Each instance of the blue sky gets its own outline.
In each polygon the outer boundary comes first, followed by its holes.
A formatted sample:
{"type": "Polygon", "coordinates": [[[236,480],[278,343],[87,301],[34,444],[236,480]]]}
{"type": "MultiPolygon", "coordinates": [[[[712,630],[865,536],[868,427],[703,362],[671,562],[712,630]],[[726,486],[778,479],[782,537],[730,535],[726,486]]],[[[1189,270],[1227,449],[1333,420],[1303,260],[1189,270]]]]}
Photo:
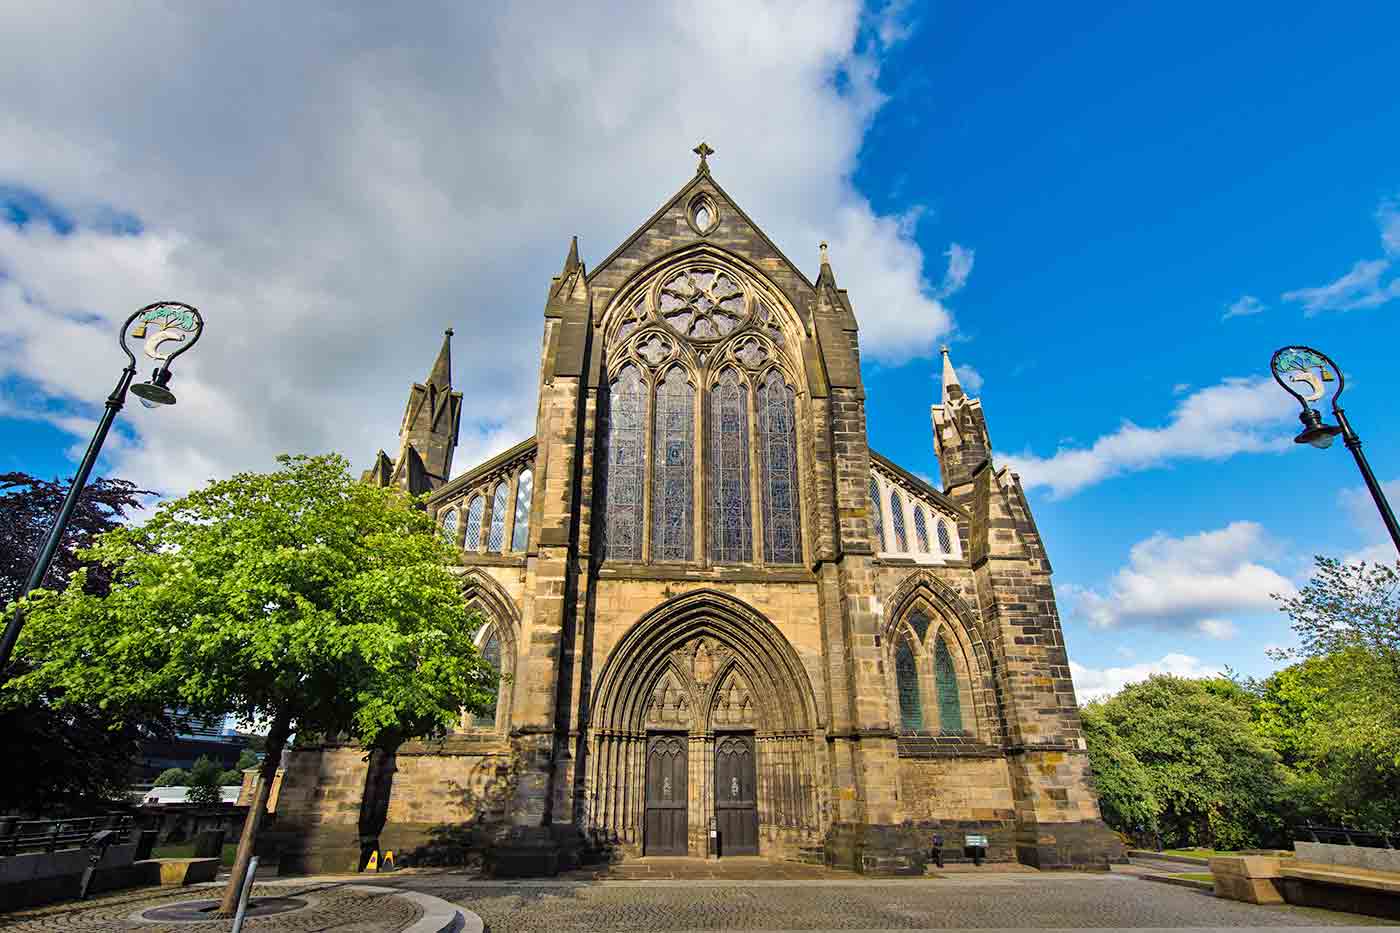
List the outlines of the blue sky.
{"type": "Polygon", "coordinates": [[[594,264],[689,175],[696,139],[712,143],[715,176],[792,257],[815,274],[817,240],[825,238],[862,323],[872,445],[915,471],[936,477],[927,409],[937,393],[937,346],[946,340],[984,402],[998,456],[1021,472],[1049,549],[1082,695],[1152,670],[1266,672],[1265,647],[1291,640],[1267,594],[1304,581],[1312,554],[1388,556],[1347,451],[1293,449],[1294,403],[1265,379],[1270,352],[1284,343],[1314,343],[1339,360],[1349,379],[1348,408],[1380,478],[1400,481],[1393,365],[1400,292],[1400,112],[1394,97],[1400,9],[1382,3],[1328,7],[1179,4],[1105,11],[1071,6],[917,3],[867,7],[835,2],[780,8],[717,4],[702,18],[663,4],[568,16],[522,3],[492,14],[425,6],[419,22],[343,5],[282,15],[248,6],[202,17],[139,4],[108,21],[62,8],[0,14],[20,53],[0,65],[13,127],[0,172],[0,470],[68,471],[117,372],[110,322],[161,296],[199,303],[212,323],[206,343],[180,363],[174,411],[127,408],[104,468],[173,492],[236,469],[266,467],[280,450],[342,449],[359,466],[392,441],[407,383],[424,375],[443,326],[456,326],[459,381],[478,402],[465,422],[460,467],[529,434],[541,294],[573,233],[594,264]],[[157,63],[138,53],[154,44],[172,51],[157,63]]]}

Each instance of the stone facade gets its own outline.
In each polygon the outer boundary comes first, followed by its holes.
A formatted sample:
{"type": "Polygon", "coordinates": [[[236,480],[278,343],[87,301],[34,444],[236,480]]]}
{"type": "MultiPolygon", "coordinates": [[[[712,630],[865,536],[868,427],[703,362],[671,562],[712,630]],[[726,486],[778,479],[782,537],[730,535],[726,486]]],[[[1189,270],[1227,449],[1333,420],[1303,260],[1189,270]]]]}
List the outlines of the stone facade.
{"type": "Polygon", "coordinates": [[[330,743],[289,753],[275,824],[284,870],[347,869],[372,845],[428,855],[475,843],[488,846],[499,874],[557,871],[602,841],[626,857],[667,845],[697,856],[722,855],[751,826],[761,854],[879,873],[921,873],[935,833],[954,859],[965,833],[987,834],[991,857],[1049,867],[1104,867],[1122,848],[1100,819],[1043,546],[1017,476],[995,466],[981,403],[964,395],[945,353],[943,398],[931,410],[943,488],[935,488],[868,448],[856,313],[823,250],[815,283],[784,256],[711,177],[704,148],[697,174],[592,272],[572,245],[545,303],[536,436],[449,481],[462,395],[452,390],[447,341],[427,382],[413,385],[396,459],[381,452],[365,479],[429,492],[428,507],[463,550],[464,597],[488,619],[479,644],[505,675],[494,716],[465,716],[457,733],[376,757],[330,743]],[[662,745],[684,765],[658,782],[662,745]]]}

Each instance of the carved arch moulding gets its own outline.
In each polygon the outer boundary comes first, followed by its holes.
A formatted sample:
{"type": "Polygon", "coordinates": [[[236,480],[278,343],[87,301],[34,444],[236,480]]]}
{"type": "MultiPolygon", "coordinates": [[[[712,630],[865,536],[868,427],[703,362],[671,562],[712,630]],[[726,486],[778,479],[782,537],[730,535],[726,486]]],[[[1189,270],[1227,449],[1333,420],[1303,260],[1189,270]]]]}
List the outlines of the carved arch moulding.
{"type": "Polygon", "coordinates": [[[635,735],[670,716],[670,727],[709,731],[714,728],[752,726],[766,733],[809,734],[821,725],[812,683],[795,651],[772,622],[742,601],[714,590],[699,590],[674,597],[647,613],[627,632],[610,653],[596,684],[590,724],[596,730],[635,735]],[[685,723],[677,714],[683,697],[686,711],[685,723]]]}

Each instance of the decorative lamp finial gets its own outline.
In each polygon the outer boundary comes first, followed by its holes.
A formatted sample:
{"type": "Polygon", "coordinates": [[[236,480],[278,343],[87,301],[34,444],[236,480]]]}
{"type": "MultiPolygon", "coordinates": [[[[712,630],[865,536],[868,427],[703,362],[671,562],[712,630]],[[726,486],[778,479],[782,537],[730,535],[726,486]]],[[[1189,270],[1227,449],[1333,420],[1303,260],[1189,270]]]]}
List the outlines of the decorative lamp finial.
{"type": "Polygon", "coordinates": [[[444,332],[446,337],[451,338],[454,334],[454,329],[451,327],[447,327],[444,332]]]}
{"type": "Polygon", "coordinates": [[[824,240],[819,243],[820,264],[824,265],[829,264],[829,260],[828,245],[827,241],[824,240]]]}
{"type": "Polygon", "coordinates": [[[706,142],[702,141],[691,151],[699,155],[700,159],[697,169],[697,173],[704,174],[708,174],[709,170],[707,160],[708,156],[716,152],[706,142]]]}

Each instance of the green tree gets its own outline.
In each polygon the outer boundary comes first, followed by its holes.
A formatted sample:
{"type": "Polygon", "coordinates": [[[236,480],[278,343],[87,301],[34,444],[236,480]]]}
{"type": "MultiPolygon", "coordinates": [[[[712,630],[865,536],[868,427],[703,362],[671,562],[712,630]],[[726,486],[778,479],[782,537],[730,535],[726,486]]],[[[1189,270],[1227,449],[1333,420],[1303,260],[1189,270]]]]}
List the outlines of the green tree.
{"type": "Polygon", "coordinates": [[[168,768],[160,773],[152,784],[156,787],[189,786],[190,772],[180,768],[168,768]]]}
{"type": "Polygon", "coordinates": [[[258,766],[260,759],[256,751],[250,748],[244,748],[241,752],[236,766],[236,770],[241,771],[258,766]]]}
{"type": "MultiPolygon", "coordinates": [[[[141,740],[169,739],[174,733],[159,706],[142,711],[128,710],[120,718],[101,708],[59,704],[51,695],[37,695],[28,705],[0,708],[0,760],[26,762],[22,778],[0,781],[0,811],[55,816],[64,811],[88,812],[95,805],[124,798],[141,740]]],[[[22,472],[0,473],[0,625],[5,624],[30,571],[36,553],[67,495],[69,483],[57,480],[43,480],[22,472]]],[[[99,478],[84,488],[45,581],[50,586],[64,586],[77,569],[87,567],[86,585],[92,593],[104,593],[109,580],[105,569],[78,556],[100,533],[119,526],[149,493],[121,479],[99,478]]],[[[9,674],[19,673],[21,659],[12,657],[9,674]]]]}
{"type": "Polygon", "coordinates": [[[1281,780],[1277,755],[1253,730],[1245,691],[1225,679],[1196,680],[1158,674],[1145,682],[1129,685],[1113,697],[1086,706],[1087,737],[1099,747],[1091,760],[1101,786],[1107,785],[1113,818],[1124,821],[1118,828],[1135,827],[1155,814],[1155,823],[1169,844],[1234,849],[1272,839],[1278,832],[1278,820],[1273,811],[1281,780]]]}
{"type": "Polygon", "coordinates": [[[192,767],[189,774],[189,783],[186,799],[189,803],[202,806],[213,806],[222,803],[222,769],[218,763],[202,755],[192,767]]]}
{"type": "MultiPolygon", "coordinates": [[[[1400,693],[1400,562],[1393,566],[1369,562],[1347,563],[1318,555],[1314,577],[1294,596],[1286,599],[1276,595],[1300,640],[1300,650],[1288,654],[1319,658],[1359,648],[1374,659],[1373,680],[1376,689],[1389,697],[1400,693]]],[[[1390,708],[1392,716],[1400,716],[1393,703],[1390,708]]]]}
{"type": "Polygon", "coordinates": [[[277,472],[239,474],[162,505],[149,523],[108,531],[86,554],[112,573],[112,589],[104,599],[86,591],[81,570],[62,592],[41,592],[29,600],[30,618],[18,648],[29,670],[5,686],[5,698],[23,703],[44,690],[59,690],[62,703],[89,703],[113,710],[152,703],[269,724],[258,786],[220,911],[231,914],[265,811],[266,801],[287,736],[295,731],[346,735],[371,750],[451,728],[463,709],[476,713],[492,707],[498,677],[471,643],[480,618],[466,609],[455,569],[456,551],[436,534],[432,520],[403,493],[356,482],[340,456],[283,456],[277,472]]]}

